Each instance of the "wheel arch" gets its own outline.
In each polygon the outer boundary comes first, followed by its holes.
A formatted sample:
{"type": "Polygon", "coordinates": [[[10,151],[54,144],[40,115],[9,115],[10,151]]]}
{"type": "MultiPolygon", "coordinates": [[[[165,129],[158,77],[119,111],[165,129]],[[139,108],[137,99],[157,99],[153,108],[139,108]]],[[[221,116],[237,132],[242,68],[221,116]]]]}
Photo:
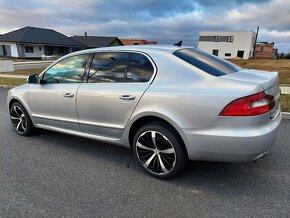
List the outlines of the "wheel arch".
{"type": "Polygon", "coordinates": [[[182,133],[177,126],[178,125],[169,119],[170,118],[167,119],[163,117],[156,115],[143,115],[145,116],[141,116],[135,119],[130,126],[128,137],[129,144],[131,149],[133,148],[133,143],[134,137],[137,131],[143,126],[149,123],[156,122],[161,122],[169,126],[176,134],[179,138],[182,143],[185,154],[188,159],[188,155],[186,145],[186,139],[184,135],[182,133]]]}
{"type": "Polygon", "coordinates": [[[10,110],[11,105],[16,102],[18,102],[24,107],[30,118],[33,124],[34,124],[34,122],[31,115],[30,111],[25,103],[18,98],[16,97],[11,97],[13,98],[9,99],[8,104],[8,110],[10,110]]]}

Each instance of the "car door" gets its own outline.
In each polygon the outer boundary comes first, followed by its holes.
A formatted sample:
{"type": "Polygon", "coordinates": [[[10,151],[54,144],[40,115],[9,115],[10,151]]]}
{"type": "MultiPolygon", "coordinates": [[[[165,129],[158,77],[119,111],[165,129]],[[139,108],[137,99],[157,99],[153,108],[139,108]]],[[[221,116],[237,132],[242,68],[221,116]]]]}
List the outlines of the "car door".
{"type": "Polygon", "coordinates": [[[76,97],[77,91],[82,81],[85,65],[89,55],[77,55],[75,56],[69,57],[59,61],[45,72],[42,76],[40,83],[32,85],[29,92],[30,111],[36,125],[41,125],[69,130],[80,131],[78,123],[78,118],[76,108],[76,97]]]}
{"type": "Polygon", "coordinates": [[[77,105],[80,127],[83,132],[100,136],[116,138],[121,136],[127,122],[145,91],[149,87],[154,75],[156,68],[152,61],[147,55],[139,53],[117,52],[101,52],[94,55],[88,77],[88,83],[82,83],[78,91],[77,98],[77,105]]]}

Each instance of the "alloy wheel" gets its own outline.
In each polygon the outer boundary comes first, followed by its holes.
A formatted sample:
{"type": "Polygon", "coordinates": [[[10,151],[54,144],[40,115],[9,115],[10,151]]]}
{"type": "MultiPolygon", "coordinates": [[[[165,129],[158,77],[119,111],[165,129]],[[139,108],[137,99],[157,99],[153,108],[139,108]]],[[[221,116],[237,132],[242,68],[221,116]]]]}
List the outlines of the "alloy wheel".
{"type": "Polygon", "coordinates": [[[11,107],[10,112],[10,117],[13,125],[16,131],[20,134],[24,134],[26,132],[27,126],[27,121],[25,115],[23,111],[19,106],[15,105],[11,107]]]}
{"type": "Polygon", "coordinates": [[[157,131],[146,131],[141,134],[138,138],[136,142],[136,153],[139,160],[145,169],[154,174],[158,175],[162,175],[170,173],[174,167],[176,163],[176,153],[174,148],[172,144],[168,138],[161,133],[157,131]]]}

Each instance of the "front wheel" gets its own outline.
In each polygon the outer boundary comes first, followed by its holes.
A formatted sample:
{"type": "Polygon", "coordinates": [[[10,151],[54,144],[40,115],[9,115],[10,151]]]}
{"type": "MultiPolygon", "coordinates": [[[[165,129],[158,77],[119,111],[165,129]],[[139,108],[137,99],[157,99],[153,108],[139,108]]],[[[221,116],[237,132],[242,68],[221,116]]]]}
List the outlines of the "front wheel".
{"type": "Polygon", "coordinates": [[[29,115],[23,106],[23,105],[18,102],[14,102],[10,107],[9,110],[10,114],[10,118],[13,126],[17,133],[23,136],[27,136],[33,133],[34,129],[34,126],[29,116],[29,115]]]}
{"type": "Polygon", "coordinates": [[[167,179],[172,177],[181,172],[185,165],[186,161],[186,157],[183,144],[181,140],[178,136],[176,132],[169,126],[161,122],[155,122],[146,125],[140,128],[135,135],[133,145],[134,154],[140,164],[145,171],[151,175],[157,178],[163,179],[167,179]]]}

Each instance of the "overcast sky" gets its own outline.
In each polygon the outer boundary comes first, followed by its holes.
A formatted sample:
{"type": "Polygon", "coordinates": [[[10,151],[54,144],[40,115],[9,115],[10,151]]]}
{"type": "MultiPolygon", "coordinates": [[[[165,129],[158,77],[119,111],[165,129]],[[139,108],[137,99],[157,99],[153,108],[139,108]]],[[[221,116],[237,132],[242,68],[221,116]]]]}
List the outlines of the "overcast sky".
{"type": "Polygon", "coordinates": [[[258,41],[274,41],[280,52],[290,52],[290,0],[139,0],[71,0],[67,1],[61,0],[51,0],[47,1],[33,0],[0,0],[0,34],[4,33],[27,26],[33,26],[53,29],[67,35],[83,35],[85,31],[90,35],[111,36],[117,36],[120,38],[130,38],[155,40],[159,43],[173,43],[183,39],[185,45],[196,45],[200,31],[213,30],[252,30],[256,31],[257,26],[261,27],[258,41]]]}

